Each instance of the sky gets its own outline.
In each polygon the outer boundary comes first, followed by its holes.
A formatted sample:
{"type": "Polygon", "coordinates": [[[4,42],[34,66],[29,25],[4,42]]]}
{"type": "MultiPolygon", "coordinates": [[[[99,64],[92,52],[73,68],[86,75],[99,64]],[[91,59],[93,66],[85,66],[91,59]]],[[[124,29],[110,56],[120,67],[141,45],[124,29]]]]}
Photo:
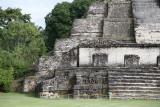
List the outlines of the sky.
{"type": "Polygon", "coordinates": [[[51,12],[51,11],[57,3],[60,3],[64,1],[71,2],[74,0],[0,0],[0,7],[2,7],[2,9],[7,9],[8,7],[15,8],[20,8],[22,9],[22,13],[25,14],[31,14],[31,21],[35,23],[35,25],[39,26],[43,26],[41,27],[45,28],[45,21],[44,17],[50,12],[51,12]]]}

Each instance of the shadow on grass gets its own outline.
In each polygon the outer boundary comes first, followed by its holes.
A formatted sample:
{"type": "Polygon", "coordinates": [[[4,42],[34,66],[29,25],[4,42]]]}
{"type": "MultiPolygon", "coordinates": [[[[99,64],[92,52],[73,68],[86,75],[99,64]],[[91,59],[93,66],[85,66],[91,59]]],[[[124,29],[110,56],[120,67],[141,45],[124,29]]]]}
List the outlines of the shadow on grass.
{"type": "Polygon", "coordinates": [[[23,93],[21,93],[28,97],[39,98],[33,94],[23,93]]]}

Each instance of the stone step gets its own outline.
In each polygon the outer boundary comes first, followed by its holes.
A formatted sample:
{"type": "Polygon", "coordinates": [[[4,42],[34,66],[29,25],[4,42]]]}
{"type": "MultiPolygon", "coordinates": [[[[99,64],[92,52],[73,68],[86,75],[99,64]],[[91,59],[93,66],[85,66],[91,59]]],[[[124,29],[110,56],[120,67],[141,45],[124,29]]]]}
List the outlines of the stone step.
{"type": "Polygon", "coordinates": [[[122,100],[129,99],[144,99],[155,100],[159,100],[160,98],[159,96],[153,96],[155,97],[147,96],[143,97],[142,95],[142,97],[130,96],[118,96],[120,97],[116,96],[118,97],[114,96],[111,98],[116,99],[124,99],[122,100]]]}
{"type": "Polygon", "coordinates": [[[159,84],[155,83],[137,83],[123,82],[113,82],[108,84],[110,85],[108,86],[149,86],[153,87],[157,86],[160,87],[160,82],[159,84]]]}
{"type": "Polygon", "coordinates": [[[160,78],[160,74],[158,73],[121,73],[123,74],[115,73],[109,73],[109,77],[114,77],[115,76],[119,78],[127,77],[127,78],[131,77],[132,78],[140,78],[138,77],[143,78],[153,78],[154,80],[154,77],[159,78],[160,78]]]}
{"type": "Polygon", "coordinates": [[[149,5],[159,5],[159,3],[157,2],[152,1],[154,2],[132,2],[132,6],[136,6],[139,5],[137,6],[146,4],[149,5]]]}
{"type": "Polygon", "coordinates": [[[109,82],[126,82],[139,83],[137,82],[142,83],[160,83],[160,80],[150,80],[136,79],[115,79],[109,78],[109,80],[108,78],[109,82]]]}
{"type": "Polygon", "coordinates": [[[114,80],[121,79],[137,79],[150,80],[160,80],[160,77],[153,77],[155,76],[150,77],[136,76],[121,76],[123,77],[119,76],[110,76],[109,74],[109,78],[116,79],[114,80]]]}
{"type": "Polygon", "coordinates": [[[158,2],[158,0],[131,0],[133,4],[134,3],[147,3],[154,2],[158,2]]]}
{"type": "Polygon", "coordinates": [[[109,85],[110,90],[115,89],[113,90],[120,89],[136,89],[140,90],[138,89],[149,90],[160,90],[160,85],[159,87],[157,86],[140,86],[142,87],[138,86],[122,86],[124,85],[120,86],[115,86],[109,85]]]}
{"type": "Polygon", "coordinates": [[[135,75],[144,76],[142,75],[147,76],[160,76],[160,72],[150,72],[152,73],[148,72],[133,72],[135,71],[131,72],[129,72],[125,71],[127,72],[123,71],[125,72],[120,71],[120,72],[115,71],[114,73],[114,71],[112,72],[109,71],[108,74],[111,75],[120,75],[121,76],[126,75],[130,75],[137,76],[135,75]]]}
{"type": "Polygon", "coordinates": [[[159,31],[160,29],[160,23],[159,25],[155,25],[147,26],[147,24],[143,24],[145,25],[141,25],[135,28],[136,31],[140,30],[143,31],[147,31],[145,30],[150,31],[155,31],[153,30],[159,31]]]}
{"type": "Polygon", "coordinates": [[[152,94],[152,93],[156,94],[160,94],[160,90],[126,90],[128,89],[122,90],[117,90],[119,89],[115,90],[111,90],[109,89],[110,92],[115,93],[129,93],[127,92],[132,93],[139,93],[143,94],[144,93],[148,93],[152,94]]]}
{"type": "Polygon", "coordinates": [[[142,86],[144,87],[140,86],[113,86],[109,85],[109,90],[111,91],[115,91],[115,90],[119,91],[124,90],[131,90],[132,91],[133,90],[140,91],[144,90],[142,91],[149,91],[147,90],[152,91],[150,90],[155,91],[159,91],[160,93],[160,87],[150,87],[142,86]]]}
{"type": "Polygon", "coordinates": [[[125,93],[127,92],[123,92],[121,93],[113,93],[113,95],[122,95],[120,96],[126,95],[139,96],[155,96],[160,95],[160,94],[154,93],[137,93],[129,92],[125,93]]]}

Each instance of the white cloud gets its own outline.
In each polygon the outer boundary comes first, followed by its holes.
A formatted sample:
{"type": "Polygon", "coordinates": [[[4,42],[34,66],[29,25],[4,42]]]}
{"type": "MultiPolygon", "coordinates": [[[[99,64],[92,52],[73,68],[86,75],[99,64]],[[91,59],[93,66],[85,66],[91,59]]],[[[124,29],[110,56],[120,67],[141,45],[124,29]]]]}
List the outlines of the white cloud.
{"type": "Polygon", "coordinates": [[[5,9],[9,7],[14,8],[20,8],[22,9],[22,13],[31,14],[31,19],[32,17],[31,21],[34,22],[35,22],[36,25],[41,26],[44,28],[45,26],[45,22],[44,18],[50,11],[51,13],[51,11],[57,3],[60,3],[64,1],[72,2],[74,0],[54,0],[56,1],[52,0],[0,0],[0,8],[1,6],[4,10],[5,9]]]}

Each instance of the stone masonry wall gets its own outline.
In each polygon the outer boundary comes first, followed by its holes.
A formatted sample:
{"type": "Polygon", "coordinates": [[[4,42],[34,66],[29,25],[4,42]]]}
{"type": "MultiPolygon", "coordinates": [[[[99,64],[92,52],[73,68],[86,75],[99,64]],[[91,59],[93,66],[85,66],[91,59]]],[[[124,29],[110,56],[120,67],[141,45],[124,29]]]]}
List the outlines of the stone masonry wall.
{"type": "Polygon", "coordinates": [[[107,2],[103,3],[105,2],[96,2],[98,3],[93,3],[89,8],[87,15],[87,18],[103,18],[107,17],[108,11],[107,2]]]}
{"type": "Polygon", "coordinates": [[[133,13],[135,25],[135,32],[136,42],[140,44],[143,43],[159,44],[160,42],[160,4],[159,6],[160,1],[158,0],[132,0],[133,13]]]}
{"type": "Polygon", "coordinates": [[[104,53],[108,55],[108,61],[107,66],[119,66],[124,67],[124,63],[125,55],[138,55],[138,57],[140,57],[139,61],[139,65],[142,66],[148,67],[153,66],[157,67],[157,57],[158,57],[160,53],[160,48],[158,47],[156,47],[152,48],[154,47],[149,48],[149,47],[144,48],[142,47],[143,48],[135,47],[109,47],[107,48],[80,48],[79,51],[79,66],[82,67],[91,67],[95,66],[93,64],[94,59],[93,61],[93,55],[98,54],[104,53]]]}
{"type": "Polygon", "coordinates": [[[126,0],[118,1],[115,0],[108,3],[108,16],[105,20],[104,18],[103,35],[104,37],[110,39],[112,39],[125,42],[134,42],[134,27],[132,15],[132,8],[131,1],[126,0]]]}
{"type": "Polygon", "coordinates": [[[73,27],[71,32],[71,36],[84,36],[82,37],[86,36],[93,37],[91,36],[95,37],[98,37],[102,35],[102,31],[103,23],[102,19],[76,19],[73,24],[73,27]]]}

